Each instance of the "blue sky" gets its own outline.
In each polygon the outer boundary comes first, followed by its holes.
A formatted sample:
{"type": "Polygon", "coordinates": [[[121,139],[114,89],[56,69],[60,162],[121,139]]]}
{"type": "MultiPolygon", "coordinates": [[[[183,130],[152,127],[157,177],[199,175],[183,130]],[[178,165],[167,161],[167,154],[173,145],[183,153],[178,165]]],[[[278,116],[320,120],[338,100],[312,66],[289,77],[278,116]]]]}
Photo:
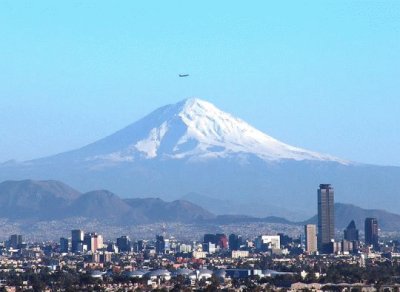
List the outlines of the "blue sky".
{"type": "Polygon", "coordinates": [[[286,143],[360,162],[400,166],[398,148],[400,141],[400,1],[244,1],[240,2],[224,1],[8,1],[0,0],[0,161],[11,159],[23,160],[45,156],[82,146],[117,130],[135,121],[155,108],[193,96],[205,99],[286,143]],[[189,78],[177,78],[178,73],[191,73],[189,78]]]}

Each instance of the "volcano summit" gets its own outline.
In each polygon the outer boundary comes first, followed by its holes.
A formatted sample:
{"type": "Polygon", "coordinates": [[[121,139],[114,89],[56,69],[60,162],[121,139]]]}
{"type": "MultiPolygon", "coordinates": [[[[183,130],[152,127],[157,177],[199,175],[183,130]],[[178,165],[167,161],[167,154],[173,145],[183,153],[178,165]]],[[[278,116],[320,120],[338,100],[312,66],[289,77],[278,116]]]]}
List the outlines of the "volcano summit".
{"type": "Polygon", "coordinates": [[[167,199],[186,198],[216,213],[245,213],[258,216],[277,215],[295,219],[303,218],[312,214],[315,208],[316,187],[322,182],[329,182],[335,185],[338,201],[357,204],[366,207],[382,207],[396,212],[400,203],[394,203],[397,182],[400,178],[400,169],[395,167],[384,167],[365,165],[288,145],[265,134],[245,122],[222,111],[210,103],[199,99],[187,99],[175,104],[161,107],[138,121],[107,137],[79,149],[44,158],[13,164],[0,165],[0,179],[50,179],[61,180],[82,190],[101,189],[109,189],[125,197],[152,197],[156,196],[167,199]]]}
{"type": "Polygon", "coordinates": [[[295,160],[299,161],[304,160],[327,161],[346,163],[345,161],[329,156],[287,145],[269,136],[254,128],[245,122],[231,115],[220,110],[210,103],[202,100],[193,98],[160,108],[138,121],[110,136],[76,151],[60,155],[76,157],[83,161],[112,162],[119,162],[126,161],[131,162],[143,159],[152,159],[165,160],[169,159],[202,160],[216,158],[226,158],[247,155],[253,155],[265,161],[295,160]]]}

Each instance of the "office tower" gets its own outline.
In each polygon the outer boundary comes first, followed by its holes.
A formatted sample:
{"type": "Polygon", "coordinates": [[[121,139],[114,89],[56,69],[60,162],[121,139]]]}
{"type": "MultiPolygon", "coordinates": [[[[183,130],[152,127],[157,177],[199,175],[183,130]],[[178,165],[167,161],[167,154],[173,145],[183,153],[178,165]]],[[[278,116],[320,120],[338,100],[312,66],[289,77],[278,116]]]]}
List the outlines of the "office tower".
{"type": "Polygon", "coordinates": [[[359,241],[359,232],[357,228],[356,227],[354,220],[352,220],[344,231],[344,238],[345,240],[354,242],[355,241],[359,241]]]}
{"type": "Polygon", "coordinates": [[[60,238],[60,253],[68,253],[69,249],[69,240],[66,238],[62,238],[64,237],[60,238]]]}
{"type": "Polygon", "coordinates": [[[180,244],[179,247],[179,252],[182,253],[191,253],[192,251],[192,246],[189,244],[180,244]]]}
{"type": "Polygon", "coordinates": [[[106,249],[106,251],[113,253],[118,253],[119,251],[119,250],[116,244],[112,243],[108,243],[106,249]]]}
{"type": "Polygon", "coordinates": [[[222,249],[228,249],[228,239],[226,235],[224,234],[216,234],[216,245],[220,247],[222,249]]]}
{"type": "Polygon", "coordinates": [[[164,253],[165,249],[165,244],[164,237],[162,236],[157,235],[156,238],[156,253],[159,254],[164,253]]]}
{"type": "Polygon", "coordinates": [[[235,234],[231,234],[229,237],[229,249],[232,250],[239,250],[240,248],[241,242],[241,238],[240,236],[235,234]]]}
{"type": "Polygon", "coordinates": [[[84,239],[83,242],[86,246],[88,251],[94,252],[99,249],[102,249],[103,247],[103,240],[102,236],[96,233],[87,233],[84,235],[84,239]]]}
{"type": "Polygon", "coordinates": [[[8,243],[9,246],[16,249],[20,247],[23,241],[22,239],[22,235],[21,235],[14,234],[10,236],[8,243]]]}
{"type": "Polygon", "coordinates": [[[137,243],[137,247],[136,251],[139,252],[141,252],[145,249],[146,245],[144,241],[142,240],[138,240],[137,243]]]}
{"type": "Polygon", "coordinates": [[[373,247],[376,251],[377,250],[379,246],[378,239],[378,222],[376,218],[366,218],[365,221],[365,243],[368,245],[373,245],[373,247]]]}
{"type": "Polygon", "coordinates": [[[228,246],[229,242],[227,236],[224,234],[205,234],[204,237],[203,243],[210,243],[214,244],[218,247],[222,249],[228,249],[228,246]]]}
{"type": "Polygon", "coordinates": [[[95,233],[93,235],[93,242],[92,251],[97,251],[95,250],[103,249],[103,236],[99,234],[95,233]]]}
{"type": "Polygon", "coordinates": [[[257,237],[254,242],[256,247],[256,249],[264,251],[271,250],[275,250],[280,249],[281,246],[280,241],[280,236],[278,235],[261,235],[257,237]]]}
{"type": "Polygon", "coordinates": [[[318,191],[318,233],[317,237],[318,241],[318,251],[322,253],[332,253],[332,245],[331,243],[334,239],[334,191],[330,184],[320,184],[318,191]]]}
{"type": "Polygon", "coordinates": [[[345,239],[343,241],[342,239],[341,246],[341,250],[343,253],[348,252],[354,252],[355,248],[356,249],[354,245],[357,241],[349,241],[345,239]]]}
{"type": "Polygon", "coordinates": [[[91,251],[92,247],[92,237],[91,233],[85,233],[84,236],[83,244],[86,246],[86,250],[89,251],[91,251]]]}
{"type": "Polygon", "coordinates": [[[206,243],[203,243],[202,246],[203,251],[207,252],[207,253],[211,254],[215,253],[217,249],[215,244],[210,242],[206,243]]]}
{"type": "MultiPolygon", "coordinates": [[[[293,242],[293,238],[292,238],[289,236],[283,233],[278,233],[278,234],[280,237],[280,244],[283,246],[285,246],[293,242]]],[[[300,236],[300,243],[301,241],[301,234],[300,236]]]]}
{"type": "Polygon", "coordinates": [[[171,251],[171,247],[172,247],[170,239],[164,238],[164,253],[169,253],[171,251]]]}
{"type": "Polygon", "coordinates": [[[81,230],[72,230],[71,233],[71,251],[74,252],[83,252],[83,248],[84,232],[81,230]]]}
{"type": "Polygon", "coordinates": [[[305,234],[306,252],[310,253],[315,253],[317,250],[317,238],[316,225],[312,224],[309,224],[305,225],[305,234]]]}
{"type": "Polygon", "coordinates": [[[108,263],[112,261],[112,253],[104,251],[100,253],[99,259],[100,263],[108,263]]]}
{"type": "Polygon", "coordinates": [[[117,246],[120,252],[127,252],[131,251],[131,242],[129,236],[122,236],[118,238],[117,239],[117,246]]]}
{"type": "Polygon", "coordinates": [[[217,244],[216,235],[214,234],[205,234],[204,236],[203,243],[208,243],[210,242],[214,244],[217,244]]]}

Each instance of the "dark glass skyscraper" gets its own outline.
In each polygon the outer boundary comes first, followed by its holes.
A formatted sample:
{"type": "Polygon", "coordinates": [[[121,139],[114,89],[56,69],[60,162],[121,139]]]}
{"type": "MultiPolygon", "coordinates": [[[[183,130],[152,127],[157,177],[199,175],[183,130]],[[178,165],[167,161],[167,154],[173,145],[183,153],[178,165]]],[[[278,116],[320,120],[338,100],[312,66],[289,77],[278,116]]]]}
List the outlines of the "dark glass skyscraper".
{"type": "Polygon", "coordinates": [[[350,241],[359,241],[359,232],[357,228],[356,227],[354,220],[352,220],[344,231],[344,239],[350,241]]]}
{"type": "Polygon", "coordinates": [[[216,235],[214,234],[205,234],[204,237],[203,243],[210,243],[217,244],[216,235]]]}
{"type": "Polygon", "coordinates": [[[322,253],[332,253],[332,245],[331,243],[334,238],[334,191],[330,184],[320,184],[318,191],[318,233],[317,237],[318,241],[318,251],[322,253]]]}
{"type": "Polygon", "coordinates": [[[83,252],[83,248],[84,232],[81,230],[72,230],[71,233],[71,251],[75,253],[76,252],[83,252]]]}
{"type": "Polygon", "coordinates": [[[15,248],[19,248],[22,243],[22,235],[20,235],[14,234],[10,236],[8,243],[10,247],[15,248]]]}
{"type": "Polygon", "coordinates": [[[373,245],[374,249],[377,250],[379,246],[378,239],[379,241],[378,232],[378,222],[376,218],[366,218],[365,221],[365,243],[368,245],[373,245]]]}
{"type": "Polygon", "coordinates": [[[60,238],[60,252],[63,253],[68,253],[69,249],[69,240],[66,238],[62,238],[64,237],[60,238]]]}
{"type": "Polygon", "coordinates": [[[229,249],[232,250],[238,250],[240,249],[241,241],[241,237],[235,234],[231,234],[229,237],[229,249]]]}
{"type": "Polygon", "coordinates": [[[165,241],[163,236],[161,236],[157,235],[156,238],[156,252],[157,254],[161,254],[165,252],[165,241]]]}
{"type": "Polygon", "coordinates": [[[123,252],[127,252],[131,251],[131,242],[129,237],[127,236],[122,236],[118,238],[117,239],[117,246],[119,250],[119,251],[123,252]]]}

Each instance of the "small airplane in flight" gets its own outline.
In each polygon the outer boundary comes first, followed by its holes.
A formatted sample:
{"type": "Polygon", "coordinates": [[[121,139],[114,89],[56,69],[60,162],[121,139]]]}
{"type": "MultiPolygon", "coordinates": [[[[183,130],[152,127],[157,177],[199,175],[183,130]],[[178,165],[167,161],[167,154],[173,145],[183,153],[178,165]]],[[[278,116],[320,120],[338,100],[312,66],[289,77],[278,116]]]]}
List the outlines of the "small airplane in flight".
{"type": "Polygon", "coordinates": [[[179,77],[188,77],[190,75],[188,74],[179,74],[179,77]]]}

